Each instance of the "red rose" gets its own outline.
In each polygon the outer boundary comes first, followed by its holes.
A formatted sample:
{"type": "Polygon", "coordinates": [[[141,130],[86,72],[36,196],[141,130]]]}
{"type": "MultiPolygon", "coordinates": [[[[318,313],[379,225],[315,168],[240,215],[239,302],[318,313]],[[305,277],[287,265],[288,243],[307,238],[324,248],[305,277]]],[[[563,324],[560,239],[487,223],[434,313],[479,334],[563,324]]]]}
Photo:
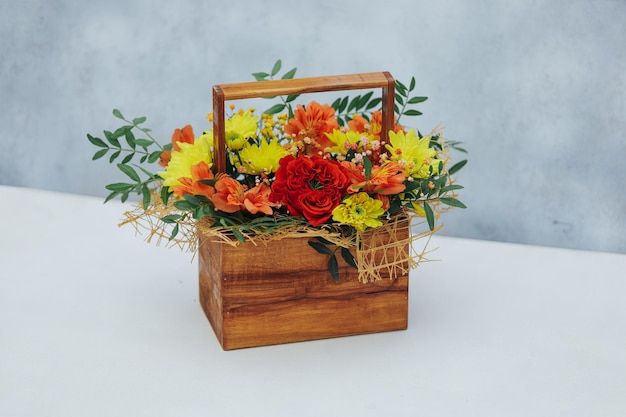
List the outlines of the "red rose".
{"type": "Polygon", "coordinates": [[[276,173],[269,200],[286,205],[291,215],[305,217],[312,225],[316,226],[324,223],[331,217],[333,209],[338,206],[347,192],[347,188],[350,184],[350,172],[338,162],[325,159],[317,155],[311,157],[305,156],[296,157],[289,155],[280,159],[280,166],[276,173]]]}

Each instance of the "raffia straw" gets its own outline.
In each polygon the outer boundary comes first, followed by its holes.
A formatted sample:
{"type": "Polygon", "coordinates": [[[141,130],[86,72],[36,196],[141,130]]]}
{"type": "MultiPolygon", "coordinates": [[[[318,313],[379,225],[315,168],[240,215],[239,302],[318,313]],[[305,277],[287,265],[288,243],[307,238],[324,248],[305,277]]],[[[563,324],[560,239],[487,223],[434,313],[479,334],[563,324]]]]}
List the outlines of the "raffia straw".
{"type": "MultiPolygon", "coordinates": [[[[424,220],[412,211],[405,211],[386,220],[383,226],[363,232],[347,235],[338,227],[331,225],[323,225],[319,227],[313,227],[304,222],[282,226],[271,233],[256,234],[252,232],[242,232],[246,239],[246,244],[265,245],[271,242],[288,238],[322,238],[337,246],[354,249],[358,267],[358,280],[364,283],[377,281],[384,278],[393,279],[407,274],[426,259],[427,248],[431,236],[442,227],[414,234],[411,226],[415,219],[424,220]],[[423,249],[417,249],[418,241],[424,241],[423,249]]],[[[170,247],[177,247],[183,251],[196,253],[198,246],[198,235],[202,234],[224,244],[236,247],[243,243],[233,237],[232,231],[226,227],[216,227],[207,220],[197,221],[190,219],[179,222],[179,231],[175,237],[171,239],[172,225],[159,220],[169,214],[180,214],[180,211],[171,205],[165,205],[160,199],[160,195],[156,189],[153,193],[153,203],[146,210],[140,205],[125,213],[125,218],[118,226],[132,225],[138,235],[146,236],[146,242],[160,245],[164,243],[170,247]]],[[[436,203],[434,207],[435,214],[441,210],[436,203]]]]}
{"type": "Polygon", "coordinates": [[[427,252],[427,247],[431,236],[442,227],[419,233],[413,233],[411,226],[412,220],[418,216],[413,212],[407,212],[389,220],[381,227],[358,233],[356,241],[357,251],[358,277],[361,282],[366,283],[380,280],[384,278],[394,279],[400,276],[406,275],[423,261],[427,252]],[[422,250],[417,250],[417,242],[426,239],[422,250]]]}

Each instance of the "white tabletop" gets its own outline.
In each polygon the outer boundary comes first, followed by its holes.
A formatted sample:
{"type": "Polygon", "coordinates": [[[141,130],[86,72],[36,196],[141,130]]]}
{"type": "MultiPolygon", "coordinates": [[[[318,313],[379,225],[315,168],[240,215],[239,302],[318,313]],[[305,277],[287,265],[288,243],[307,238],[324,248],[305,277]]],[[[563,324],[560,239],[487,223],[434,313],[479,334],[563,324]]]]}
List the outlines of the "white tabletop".
{"type": "Polygon", "coordinates": [[[223,352],[197,301],[197,264],[189,254],[145,243],[130,227],[116,227],[126,206],[95,198],[0,186],[0,417],[51,416],[378,416],[626,416],[626,261],[626,255],[578,251],[442,237],[434,237],[430,246],[440,248],[431,256],[442,261],[423,264],[411,274],[409,329],[403,331],[223,352]]]}

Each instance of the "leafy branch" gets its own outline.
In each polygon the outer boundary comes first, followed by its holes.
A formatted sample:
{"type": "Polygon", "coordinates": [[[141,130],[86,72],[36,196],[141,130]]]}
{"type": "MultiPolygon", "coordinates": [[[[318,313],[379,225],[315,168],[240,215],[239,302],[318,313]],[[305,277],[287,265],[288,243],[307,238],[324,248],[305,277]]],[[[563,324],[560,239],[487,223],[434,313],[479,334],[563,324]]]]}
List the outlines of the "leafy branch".
{"type": "Polygon", "coordinates": [[[344,127],[351,118],[351,114],[360,113],[364,118],[368,119],[369,115],[382,103],[382,97],[376,97],[372,98],[373,94],[373,90],[363,95],[358,95],[350,99],[349,95],[342,98],[337,98],[331,105],[336,111],[338,123],[344,127]]]}
{"type": "Polygon", "coordinates": [[[414,109],[407,109],[407,106],[421,103],[427,100],[428,98],[424,96],[411,96],[410,93],[414,90],[416,82],[414,77],[412,77],[408,88],[403,83],[398,80],[395,81],[395,99],[394,110],[397,116],[397,124],[403,115],[410,116],[415,116],[422,115],[422,112],[414,109]]]}
{"type": "Polygon", "coordinates": [[[347,264],[355,269],[358,268],[356,260],[348,248],[334,245],[327,240],[321,237],[316,237],[317,241],[313,240],[308,242],[309,245],[321,254],[329,255],[328,270],[335,281],[339,282],[339,267],[336,252],[339,250],[342,257],[347,264]],[[333,249],[329,246],[337,246],[333,249]]]}
{"type": "Polygon", "coordinates": [[[149,206],[151,199],[150,185],[160,180],[158,176],[148,171],[136,164],[129,165],[135,156],[139,156],[139,164],[152,163],[158,161],[163,150],[171,149],[171,144],[161,146],[150,134],[150,129],[140,126],[146,121],[146,117],[138,117],[128,121],[118,109],[113,109],[113,115],[126,123],[112,132],[107,130],[103,131],[104,139],[87,133],[87,140],[99,149],[93,155],[92,160],[100,159],[109,153],[109,163],[113,163],[124,154],[121,163],[117,163],[118,169],[131,179],[132,183],[119,182],[110,184],[104,187],[111,192],[105,199],[105,203],[119,195],[122,202],[126,201],[132,192],[142,196],[144,210],[149,206]],[[139,138],[135,136],[134,130],[143,133],[147,138],[139,138]],[[135,167],[146,175],[147,179],[142,180],[135,167]]]}
{"type": "MultiPolygon", "coordinates": [[[[293,118],[293,109],[291,103],[297,99],[301,94],[293,94],[285,97],[283,96],[278,96],[283,103],[278,103],[272,106],[268,109],[264,111],[264,114],[277,114],[287,109],[289,118],[293,118]]],[[[282,62],[279,58],[274,64],[271,72],[257,72],[251,75],[258,81],[274,80],[274,78],[280,71],[282,67],[282,62]]],[[[282,75],[281,79],[293,79],[297,70],[295,67],[282,75]]],[[[273,99],[276,97],[264,97],[268,99],[273,99]]]]}

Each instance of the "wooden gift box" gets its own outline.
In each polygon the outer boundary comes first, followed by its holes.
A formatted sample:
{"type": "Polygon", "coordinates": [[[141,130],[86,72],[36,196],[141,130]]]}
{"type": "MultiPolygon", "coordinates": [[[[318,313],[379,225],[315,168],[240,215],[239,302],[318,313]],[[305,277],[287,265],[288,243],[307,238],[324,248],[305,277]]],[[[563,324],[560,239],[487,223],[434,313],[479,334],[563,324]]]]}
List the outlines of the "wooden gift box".
{"type": "Polygon", "coordinates": [[[286,238],[256,245],[248,242],[234,247],[214,237],[201,236],[199,248],[200,302],[224,350],[344,336],[406,329],[408,324],[409,232],[409,221],[405,220],[398,228],[389,248],[390,234],[382,230],[364,235],[376,249],[370,252],[374,261],[394,265],[379,272],[381,280],[365,283],[358,281],[358,271],[339,258],[339,280],[335,281],[328,270],[328,255],[317,253],[308,243],[311,237],[286,238]],[[403,242],[402,246],[394,245],[398,238],[403,242]],[[395,278],[389,276],[393,269],[395,278]]]}
{"type": "MultiPolygon", "coordinates": [[[[363,237],[374,248],[369,253],[374,262],[396,259],[392,280],[387,269],[380,271],[380,280],[365,283],[359,282],[357,269],[347,265],[339,256],[339,282],[335,281],[328,270],[328,255],[317,253],[308,243],[313,237],[292,237],[256,244],[248,242],[233,246],[217,238],[199,233],[199,268],[200,302],[221,345],[225,350],[405,329],[408,322],[408,293],[410,234],[410,221],[406,218],[393,233],[395,241],[401,240],[407,244],[388,247],[389,233],[382,228],[365,233],[363,237]]],[[[329,91],[374,88],[382,88],[383,102],[383,132],[387,132],[393,121],[394,81],[389,72],[374,73],[222,85],[214,86],[213,97],[216,172],[225,172],[224,100],[329,91]]],[[[351,249],[352,254],[358,259],[356,249],[351,249]]]]}

